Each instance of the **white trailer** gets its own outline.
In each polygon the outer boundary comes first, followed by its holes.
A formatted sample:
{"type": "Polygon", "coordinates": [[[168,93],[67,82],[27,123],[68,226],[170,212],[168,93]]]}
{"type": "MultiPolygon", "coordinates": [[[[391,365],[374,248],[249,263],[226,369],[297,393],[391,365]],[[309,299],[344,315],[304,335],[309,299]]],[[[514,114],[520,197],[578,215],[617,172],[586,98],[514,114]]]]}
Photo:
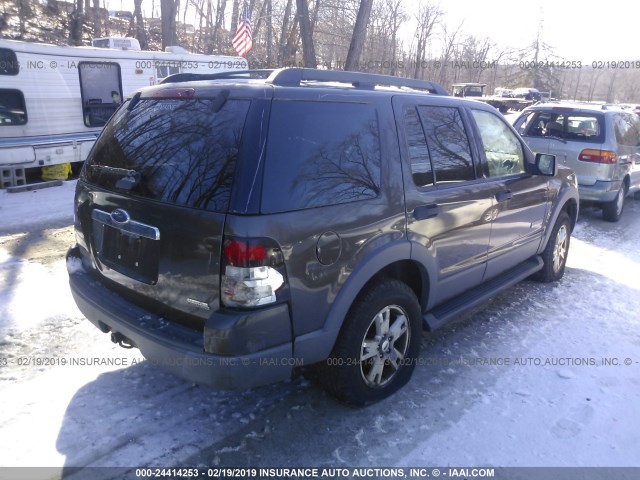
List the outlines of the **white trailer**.
{"type": "Polygon", "coordinates": [[[102,128],[121,102],[139,88],[156,84],[169,75],[180,72],[193,73],[210,73],[248,69],[247,62],[243,57],[192,55],[179,47],[168,47],[166,52],[140,51],[136,39],[94,39],[94,44],[117,48],[75,47],[49,45],[7,40],[0,40],[0,168],[4,174],[12,170],[84,161],[102,128]]]}

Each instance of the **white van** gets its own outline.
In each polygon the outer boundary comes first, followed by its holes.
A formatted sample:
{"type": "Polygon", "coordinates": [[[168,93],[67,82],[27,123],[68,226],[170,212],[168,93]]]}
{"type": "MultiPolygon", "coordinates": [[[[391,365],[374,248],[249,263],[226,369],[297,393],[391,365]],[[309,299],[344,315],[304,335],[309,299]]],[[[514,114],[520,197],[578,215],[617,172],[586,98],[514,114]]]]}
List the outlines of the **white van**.
{"type": "Polygon", "coordinates": [[[241,57],[190,54],[178,47],[167,47],[167,52],[141,51],[136,39],[96,39],[94,44],[113,48],[56,46],[0,39],[0,169],[37,167],[84,161],[103,126],[125,98],[139,88],[157,83],[169,75],[180,72],[208,74],[233,70],[247,70],[247,61],[241,57]]]}

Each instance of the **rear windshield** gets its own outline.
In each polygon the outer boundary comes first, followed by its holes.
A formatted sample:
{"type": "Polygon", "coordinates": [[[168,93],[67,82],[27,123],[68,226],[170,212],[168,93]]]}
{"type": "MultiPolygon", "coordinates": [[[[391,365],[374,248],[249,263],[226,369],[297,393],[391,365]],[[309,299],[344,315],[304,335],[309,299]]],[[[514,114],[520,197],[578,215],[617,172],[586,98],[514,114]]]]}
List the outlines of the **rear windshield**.
{"type": "Polygon", "coordinates": [[[122,191],[137,196],[177,205],[219,212],[227,212],[243,127],[250,103],[246,100],[228,100],[221,106],[220,99],[174,99],[146,100],[142,99],[129,112],[126,104],[118,111],[107,125],[87,160],[83,173],[83,180],[107,189],[122,191]]]}

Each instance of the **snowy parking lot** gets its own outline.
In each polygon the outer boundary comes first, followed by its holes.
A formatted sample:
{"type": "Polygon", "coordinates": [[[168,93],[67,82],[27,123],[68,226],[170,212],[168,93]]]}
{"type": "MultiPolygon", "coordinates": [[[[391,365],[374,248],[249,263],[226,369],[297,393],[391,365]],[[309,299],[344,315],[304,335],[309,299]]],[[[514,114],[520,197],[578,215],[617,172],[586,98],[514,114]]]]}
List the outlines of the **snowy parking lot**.
{"type": "Polygon", "coordinates": [[[242,467],[359,466],[640,467],[640,201],[629,198],[619,223],[604,223],[597,208],[582,208],[572,240],[565,277],[557,285],[524,281],[443,330],[423,335],[421,361],[410,383],[396,395],[365,409],[352,409],[337,403],[303,378],[245,392],[218,392],[180,380],[144,360],[137,350],[125,350],[115,345],[80,315],[69,292],[64,254],[73,241],[72,218],[74,181],[59,187],[15,194],[0,194],[0,466],[47,466],[46,476],[60,477],[68,467],[217,466],[242,467]]]}

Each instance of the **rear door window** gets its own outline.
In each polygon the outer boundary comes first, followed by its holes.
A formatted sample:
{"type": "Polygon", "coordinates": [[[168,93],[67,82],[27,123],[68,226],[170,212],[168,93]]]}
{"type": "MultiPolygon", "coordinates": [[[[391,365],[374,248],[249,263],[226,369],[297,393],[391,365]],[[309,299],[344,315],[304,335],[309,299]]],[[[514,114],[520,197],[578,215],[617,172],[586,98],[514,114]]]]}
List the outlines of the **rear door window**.
{"type": "Polygon", "coordinates": [[[182,99],[140,100],[130,112],[124,105],[105,128],[88,159],[83,172],[84,180],[108,189],[128,192],[133,195],[172,204],[218,212],[227,212],[244,125],[250,101],[228,99],[221,108],[220,101],[213,99],[182,99]]]}
{"type": "Polygon", "coordinates": [[[376,109],[368,104],[301,101],[275,101],[272,107],[263,186],[262,209],[263,213],[273,213],[348,203],[377,197],[380,192],[381,167],[379,130],[376,109]]]}
{"type": "Polygon", "coordinates": [[[427,106],[418,106],[418,111],[424,131],[433,169],[435,183],[439,185],[476,179],[469,142],[459,110],[451,107],[427,106]]]}

